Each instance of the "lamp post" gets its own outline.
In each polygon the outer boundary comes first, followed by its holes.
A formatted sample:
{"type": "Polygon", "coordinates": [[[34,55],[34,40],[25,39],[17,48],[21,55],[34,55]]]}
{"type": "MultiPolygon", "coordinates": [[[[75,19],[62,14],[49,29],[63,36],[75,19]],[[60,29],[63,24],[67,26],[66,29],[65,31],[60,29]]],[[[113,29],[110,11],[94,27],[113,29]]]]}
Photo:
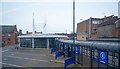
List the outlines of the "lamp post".
{"type": "Polygon", "coordinates": [[[73,47],[75,44],[75,0],[73,0],[73,47]]]}
{"type": "MultiPolygon", "coordinates": [[[[75,47],[75,5],[75,0],[73,0],[73,47],[71,48],[75,47]]],[[[74,49],[74,55],[73,55],[75,58],[75,48],[74,49]]],[[[76,61],[76,58],[75,59],[76,61]]]]}

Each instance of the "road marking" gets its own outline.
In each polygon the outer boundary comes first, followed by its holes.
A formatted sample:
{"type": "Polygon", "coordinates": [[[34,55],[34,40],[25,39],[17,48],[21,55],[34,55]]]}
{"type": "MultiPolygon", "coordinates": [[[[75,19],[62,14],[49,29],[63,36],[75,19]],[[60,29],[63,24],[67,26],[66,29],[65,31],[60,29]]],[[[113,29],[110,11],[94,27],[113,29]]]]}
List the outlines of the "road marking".
{"type": "Polygon", "coordinates": [[[7,60],[7,58],[2,59],[5,60],[7,60]]]}
{"type": "Polygon", "coordinates": [[[14,52],[8,52],[13,54],[14,53],[14,55],[17,54],[29,55],[35,55],[46,56],[46,54],[36,54],[24,53],[14,52]]]}
{"type": "Polygon", "coordinates": [[[36,59],[30,58],[26,58],[14,56],[9,56],[5,55],[3,56],[14,58],[23,59],[28,60],[39,61],[45,62],[49,62],[51,61],[45,60],[36,59]]]}
{"type": "Polygon", "coordinates": [[[0,64],[3,64],[16,67],[23,67],[23,66],[12,64],[4,63],[0,62],[0,64]]]}
{"type": "Polygon", "coordinates": [[[13,53],[10,55],[15,55],[13,53]]]}
{"type": "Polygon", "coordinates": [[[7,52],[8,50],[9,49],[2,51],[3,52],[7,52]]]}
{"type": "Polygon", "coordinates": [[[63,63],[64,65],[64,61],[58,60],[49,60],[52,62],[59,63],[63,63]]]}

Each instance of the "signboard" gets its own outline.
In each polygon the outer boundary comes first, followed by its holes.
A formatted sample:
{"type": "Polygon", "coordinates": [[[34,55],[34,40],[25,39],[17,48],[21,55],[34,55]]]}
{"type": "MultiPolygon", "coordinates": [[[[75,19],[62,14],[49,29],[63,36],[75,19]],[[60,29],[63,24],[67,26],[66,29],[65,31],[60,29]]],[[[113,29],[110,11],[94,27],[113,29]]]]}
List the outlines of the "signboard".
{"type": "Polygon", "coordinates": [[[67,44],[64,44],[65,51],[67,48],[67,44]]]}
{"type": "Polygon", "coordinates": [[[78,46],[75,46],[75,52],[77,55],[78,51],[78,46]]]}
{"type": "Polygon", "coordinates": [[[100,49],[98,53],[99,61],[99,62],[104,64],[108,64],[108,53],[106,51],[102,51],[100,49]]]}
{"type": "Polygon", "coordinates": [[[65,60],[64,69],[66,69],[67,66],[71,64],[75,64],[75,57],[71,57],[65,60]]]}

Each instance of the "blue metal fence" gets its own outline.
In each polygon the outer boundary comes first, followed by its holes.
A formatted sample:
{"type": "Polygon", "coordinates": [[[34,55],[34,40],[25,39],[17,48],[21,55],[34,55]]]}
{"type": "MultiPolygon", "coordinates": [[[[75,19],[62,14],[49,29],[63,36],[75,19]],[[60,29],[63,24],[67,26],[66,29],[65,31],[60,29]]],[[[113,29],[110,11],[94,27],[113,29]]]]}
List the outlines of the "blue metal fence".
{"type": "MultiPolygon", "coordinates": [[[[117,55],[115,57],[115,53],[114,56],[114,58],[112,58],[112,62],[114,59],[114,65],[115,65],[116,62],[115,61],[119,61],[117,62],[118,66],[115,68],[119,68],[120,66],[119,67],[120,63],[119,64],[120,60],[120,45],[117,43],[111,43],[101,42],[95,41],[97,42],[93,41],[95,42],[91,41],[78,41],[80,42],[76,41],[75,45],[78,45],[74,47],[72,47],[72,45],[72,40],[66,40],[62,41],[59,41],[65,44],[68,43],[66,44],[71,44],[70,48],[71,46],[72,48],[71,49],[70,51],[67,51],[68,55],[71,55],[68,57],[71,57],[65,60],[65,65],[64,66],[65,68],[69,65],[76,62],[75,59],[76,59],[75,55],[78,54],[78,61],[82,66],[84,61],[83,60],[83,54],[86,55],[91,56],[89,57],[90,61],[90,68],[92,69],[93,65],[93,60],[97,59],[95,60],[98,60],[96,62],[98,63],[98,67],[99,69],[99,64],[103,64],[107,66],[108,69],[108,64],[110,63],[108,63],[110,59],[108,59],[109,54],[107,53],[110,52],[117,53],[118,54],[118,57],[116,57],[117,55]],[[86,54],[86,52],[87,50],[88,54],[86,54]],[[72,56],[73,58],[74,56],[74,62],[73,60],[72,56]],[[99,52],[94,51],[96,50],[99,52]],[[118,58],[118,60],[115,60],[116,59],[118,58]],[[84,48],[86,49],[83,49],[84,48]],[[83,51],[85,52],[82,52],[83,51]]],[[[114,66],[112,66],[114,67],[116,66],[114,66]]]]}
{"type": "Polygon", "coordinates": [[[56,60],[58,56],[59,57],[65,54],[64,53],[63,51],[57,51],[56,54],[56,60]]]}
{"type": "Polygon", "coordinates": [[[51,54],[58,51],[58,48],[52,48],[51,50],[51,54]]]}
{"type": "Polygon", "coordinates": [[[75,57],[70,57],[65,60],[64,69],[66,69],[67,66],[71,64],[75,64],[75,57]]]}

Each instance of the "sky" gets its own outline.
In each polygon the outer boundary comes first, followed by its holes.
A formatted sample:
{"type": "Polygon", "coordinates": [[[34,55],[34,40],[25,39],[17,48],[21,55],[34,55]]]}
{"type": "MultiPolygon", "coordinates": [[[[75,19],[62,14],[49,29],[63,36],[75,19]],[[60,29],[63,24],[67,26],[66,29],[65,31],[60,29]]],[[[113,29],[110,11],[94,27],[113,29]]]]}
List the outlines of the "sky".
{"type": "MultiPolygon", "coordinates": [[[[22,29],[23,33],[26,33],[26,31],[32,31],[33,15],[33,11],[34,13],[34,19],[35,27],[36,31],[44,31],[44,29],[43,28],[46,23],[46,32],[49,33],[70,33],[72,32],[73,20],[73,13],[72,0],[38,0],[16,0],[18,1],[12,0],[2,0],[2,2],[0,4],[0,9],[2,9],[1,13],[0,14],[0,21],[2,21],[2,24],[8,24],[17,25],[18,30],[21,29],[22,29]]],[[[75,10],[75,18],[76,28],[78,23],[87,19],[91,17],[102,18],[105,16],[116,15],[118,15],[118,1],[120,0],[109,0],[103,1],[105,0],[99,0],[97,1],[93,0],[90,2],[87,0],[82,1],[78,0],[74,0],[76,1],[75,10]]]]}

